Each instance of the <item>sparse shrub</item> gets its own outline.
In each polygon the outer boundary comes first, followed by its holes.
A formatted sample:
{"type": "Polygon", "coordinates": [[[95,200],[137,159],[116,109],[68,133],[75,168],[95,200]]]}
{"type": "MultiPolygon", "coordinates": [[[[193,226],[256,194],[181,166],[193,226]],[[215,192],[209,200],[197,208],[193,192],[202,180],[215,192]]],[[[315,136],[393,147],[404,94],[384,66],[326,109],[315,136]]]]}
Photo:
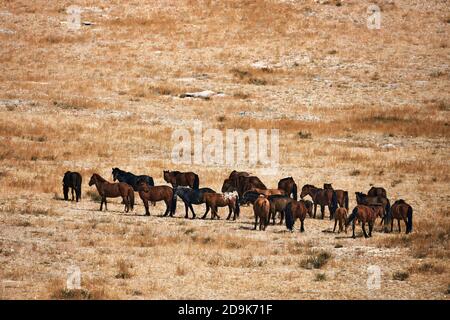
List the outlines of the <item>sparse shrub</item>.
{"type": "Polygon", "coordinates": [[[343,248],[343,245],[339,243],[338,243],[333,247],[336,248],[343,248]]]}
{"type": "Polygon", "coordinates": [[[91,200],[95,202],[99,202],[101,201],[101,197],[98,193],[98,192],[90,190],[88,190],[86,194],[87,194],[88,198],[89,196],[91,200]]]}
{"type": "Polygon", "coordinates": [[[117,261],[117,264],[118,272],[115,277],[115,278],[120,279],[128,279],[132,277],[132,275],[130,271],[129,270],[130,266],[125,260],[121,259],[117,261]]]}
{"type": "Polygon", "coordinates": [[[316,275],[314,281],[326,281],[327,279],[326,274],[324,273],[319,273],[317,274],[316,275]]]}
{"type": "Polygon", "coordinates": [[[227,119],[225,115],[220,115],[222,116],[218,116],[217,119],[218,122],[223,122],[227,119]]]}
{"type": "Polygon", "coordinates": [[[300,131],[299,130],[298,135],[301,139],[310,139],[312,138],[312,134],[310,132],[306,131],[300,131]]]}
{"type": "Polygon", "coordinates": [[[409,272],[405,271],[398,271],[393,273],[393,280],[404,281],[409,278],[409,272]]]}
{"type": "Polygon", "coordinates": [[[357,176],[361,174],[360,170],[356,169],[355,169],[350,172],[350,176],[357,176]]]}
{"type": "Polygon", "coordinates": [[[185,276],[187,273],[186,268],[182,266],[178,265],[176,269],[175,274],[178,276],[185,276]]]}
{"type": "Polygon", "coordinates": [[[319,269],[323,267],[328,261],[331,257],[331,255],[329,252],[325,251],[321,250],[323,251],[314,252],[306,259],[302,261],[301,260],[300,266],[307,269],[319,269]]]}

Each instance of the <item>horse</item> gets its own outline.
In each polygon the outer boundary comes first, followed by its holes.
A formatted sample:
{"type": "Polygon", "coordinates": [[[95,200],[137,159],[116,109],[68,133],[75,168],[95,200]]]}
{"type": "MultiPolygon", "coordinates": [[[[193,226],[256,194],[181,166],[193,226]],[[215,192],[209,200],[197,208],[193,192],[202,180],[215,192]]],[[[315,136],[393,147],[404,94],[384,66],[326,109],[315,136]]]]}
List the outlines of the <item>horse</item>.
{"type": "MultiPolygon", "coordinates": [[[[190,208],[192,215],[193,220],[196,216],[192,204],[199,205],[204,203],[203,198],[203,193],[215,193],[214,189],[206,188],[201,188],[197,190],[192,189],[188,187],[175,187],[174,190],[174,197],[179,197],[184,202],[185,206],[185,218],[188,218],[188,212],[190,208]]],[[[207,207],[206,210],[209,211],[209,207],[207,207]]]]}
{"type": "Polygon", "coordinates": [[[164,170],[163,173],[164,180],[172,185],[172,187],[183,186],[188,186],[196,190],[200,189],[199,188],[199,178],[197,174],[193,172],[168,171],[164,170]]]}
{"type": "Polygon", "coordinates": [[[140,197],[143,202],[145,209],[145,215],[150,216],[149,206],[148,202],[150,201],[153,202],[164,201],[166,205],[166,210],[163,216],[167,216],[169,213],[172,218],[174,214],[176,206],[176,198],[174,195],[173,189],[169,186],[163,186],[165,185],[157,186],[151,186],[146,183],[145,179],[139,179],[137,183],[138,183],[138,192],[140,197]]]}
{"type": "Polygon", "coordinates": [[[306,195],[310,195],[314,204],[314,218],[316,217],[317,205],[321,206],[322,219],[324,219],[325,206],[329,206],[328,207],[330,214],[330,221],[333,217],[334,212],[338,206],[337,200],[337,196],[335,191],[331,189],[321,189],[309,184],[307,184],[302,187],[302,190],[300,196],[302,200],[306,195]]]}
{"type": "Polygon", "coordinates": [[[71,201],[75,200],[74,199],[74,192],[75,190],[76,198],[76,202],[77,202],[82,199],[81,198],[81,193],[82,177],[80,173],[76,172],[67,171],[64,175],[62,182],[63,184],[63,188],[64,200],[68,202],[68,198],[69,188],[71,189],[71,194],[72,196],[71,201]]]}
{"type": "Polygon", "coordinates": [[[351,215],[348,217],[345,227],[346,225],[346,229],[351,222],[352,224],[352,238],[356,238],[355,233],[355,229],[356,225],[355,220],[356,219],[361,222],[361,225],[363,232],[365,238],[371,237],[374,224],[376,219],[379,215],[380,211],[377,211],[370,207],[365,205],[357,205],[353,210],[351,215]],[[369,227],[369,232],[367,235],[365,228],[366,222],[369,227]]]}
{"type": "Polygon", "coordinates": [[[258,218],[259,220],[259,231],[264,230],[265,232],[266,227],[269,223],[270,217],[270,203],[268,199],[263,195],[259,195],[255,202],[254,203],[253,208],[255,219],[255,223],[254,230],[256,230],[258,223],[258,218]]]}
{"type": "Polygon", "coordinates": [[[336,193],[337,200],[339,207],[346,208],[348,212],[349,208],[349,201],[348,192],[344,190],[336,189],[333,188],[331,184],[324,183],[323,189],[330,189],[335,191],[336,193]]]}
{"type": "Polygon", "coordinates": [[[390,213],[391,208],[389,200],[385,197],[379,196],[369,196],[363,193],[359,192],[355,192],[357,204],[369,206],[382,206],[383,208],[383,214],[381,224],[384,220],[386,225],[386,223],[385,216],[390,213]]]}
{"type": "Polygon", "coordinates": [[[250,173],[243,171],[239,172],[239,171],[234,170],[230,173],[229,178],[229,179],[237,181],[240,176],[250,176],[250,173]]]}
{"type": "Polygon", "coordinates": [[[272,195],[268,197],[268,199],[270,203],[270,212],[272,219],[273,225],[275,225],[276,212],[280,212],[280,225],[283,224],[285,213],[286,208],[287,204],[295,200],[285,195],[272,195]]]}
{"type": "Polygon", "coordinates": [[[304,200],[297,201],[293,201],[289,202],[286,207],[285,218],[286,216],[286,227],[292,232],[296,220],[299,219],[301,223],[300,232],[304,232],[304,221],[306,217],[306,215],[312,213],[312,206],[308,206],[304,200]]]}
{"type": "Polygon", "coordinates": [[[387,194],[385,189],[382,187],[371,187],[368,192],[368,196],[375,197],[377,196],[387,198],[387,194]]]}
{"type": "Polygon", "coordinates": [[[253,188],[263,189],[267,189],[266,187],[258,177],[254,176],[239,176],[238,180],[237,191],[240,198],[245,192],[250,190],[253,188]]]}
{"type": "Polygon", "coordinates": [[[342,207],[336,209],[334,216],[335,221],[333,231],[334,234],[337,225],[339,222],[339,228],[338,233],[342,232],[345,225],[345,233],[347,233],[347,216],[348,212],[346,208],[342,207]]]}
{"type": "Polygon", "coordinates": [[[90,177],[89,186],[95,185],[101,198],[100,212],[102,211],[103,203],[105,204],[105,212],[107,209],[107,197],[113,198],[121,196],[125,205],[125,212],[129,212],[130,209],[133,210],[134,206],[134,191],[131,186],[124,182],[115,183],[111,183],[106,180],[99,175],[95,173],[90,177]]]}
{"type": "Polygon", "coordinates": [[[114,181],[118,180],[120,182],[124,182],[132,186],[134,191],[138,191],[138,181],[139,179],[143,179],[149,186],[154,186],[154,181],[152,177],[147,175],[136,175],[130,172],[127,172],[120,169],[116,167],[117,168],[112,168],[112,172],[113,180],[114,181]]]}
{"type": "MultiPolygon", "coordinates": [[[[211,220],[217,217],[219,219],[221,218],[218,214],[218,207],[224,207],[228,206],[229,210],[229,213],[226,219],[229,220],[233,212],[233,221],[239,216],[240,211],[239,202],[239,197],[236,191],[228,193],[203,193],[203,200],[206,204],[207,208],[211,208],[211,220]]],[[[205,219],[209,210],[202,216],[202,219],[205,219]]]]}
{"type": "Polygon", "coordinates": [[[394,219],[398,219],[398,230],[400,234],[401,232],[400,220],[404,220],[406,227],[406,234],[412,232],[412,226],[413,210],[411,206],[402,199],[395,201],[392,206],[390,212],[387,217],[387,222],[391,221],[391,232],[393,231],[393,227],[394,219]]]}
{"type": "Polygon", "coordinates": [[[239,204],[242,206],[243,205],[248,205],[252,204],[253,205],[260,195],[261,194],[255,191],[246,191],[243,195],[239,200],[239,204]]]}
{"type": "Polygon", "coordinates": [[[284,190],[285,194],[292,197],[295,200],[297,200],[297,185],[292,177],[287,177],[280,180],[279,179],[278,185],[278,189],[284,190]]]}
{"type": "Polygon", "coordinates": [[[284,190],[276,189],[264,189],[256,188],[252,188],[248,191],[254,191],[267,197],[271,195],[284,195],[285,193],[285,191],[284,190]]]}

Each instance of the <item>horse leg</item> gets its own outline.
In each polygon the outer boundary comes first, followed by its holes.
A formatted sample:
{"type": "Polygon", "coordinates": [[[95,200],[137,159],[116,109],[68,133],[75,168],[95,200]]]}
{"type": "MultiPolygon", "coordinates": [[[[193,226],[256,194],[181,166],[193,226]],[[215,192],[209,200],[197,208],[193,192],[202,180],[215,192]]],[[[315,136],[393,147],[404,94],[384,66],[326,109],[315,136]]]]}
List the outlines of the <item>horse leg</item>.
{"type": "Polygon", "coordinates": [[[325,207],[324,205],[321,205],[321,212],[322,216],[321,219],[324,219],[325,207]]]}
{"type": "Polygon", "coordinates": [[[362,222],[362,226],[361,226],[363,231],[364,237],[367,238],[369,237],[366,232],[365,228],[365,224],[366,223],[362,222]]]}
{"type": "Polygon", "coordinates": [[[196,216],[194,210],[192,206],[193,205],[189,203],[189,207],[191,211],[193,216],[192,215],[192,219],[195,219],[196,216]]]}
{"type": "Polygon", "coordinates": [[[188,211],[189,209],[187,204],[185,203],[184,202],[185,206],[185,218],[188,218],[188,211]]]}
{"type": "Polygon", "coordinates": [[[102,196],[101,200],[100,211],[102,211],[104,198],[102,196]]]}
{"type": "Polygon", "coordinates": [[[373,237],[372,236],[373,222],[370,222],[368,223],[369,227],[369,237],[373,237]]]}
{"type": "Polygon", "coordinates": [[[71,192],[72,200],[70,201],[74,201],[74,188],[71,188],[71,192]]]}
{"type": "Polygon", "coordinates": [[[255,223],[254,230],[258,229],[257,228],[258,222],[258,216],[259,215],[255,214],[255,223]]]}
{"type": "Polygon", "coordinates": [[[392,216],[391,221],[391,232],[390,230],[391,234],[393,231],[393,227],[394,219],[392,216]]]}
{"type": "Polygon", "coordinates": [[[284,210],[280,212],[280,223],[278,224],[282,225],[284,220],[285,212],[284,210]]]}
{"type": "Polygon", "coordinates": [[[148,200],[144,200],[145,213],[146,216],[150,216],[149,207],[148,200]]]}
{"type": "Polygon", "coordinates": [[[406,218],[404,217],[403,219],[405,223],[405,226],[406,232],[405,232],[407,235],[408,231],[408,222],[406,218]]]}
{"type": "MultiPolygon", "coordinates": [[[[337,221],[338,223],[337,219],[335,219],[334,228],[333,227],[333,232],[334,234],[337,225],[337,221]]],[[[339,233],[340,231],[341,226],[339,223],[339,233]]]]}
{"type": "Polygon", "coordinates": [[[305,231],[304,226],[304,219],[301,219],[301,225],[300,232],[304,232],[305,231]]]}
{"type": "Polygon", "coordinates": [[[230,204],[228,205],[229,211],[229,213],[226,219],[227,220],[229,220],[231,216],[232,212],[232,208],[230,204]]]}
{"type": "Polygon", "coordinates": [[[356,226],[354,221],[353,220],[352,227],[352,238],[355,239],[356,238],[355,233],[355,228],[356,226]]]}
{"type": "Polygon", "coordinates": [[[318,204],[314,203],[314,214],[313,218],[315,219],[316,217],[317,205],[318,204]]]}
{"type": "Polygon", "coordinates": [[[109,210],[107,208],[107,200],[105,196],[104,201],[105,207],[105,211],[109,210]]]}
{"type": "Polygon", "coordinates": [[[207,215],[210,210],[210,207],[207,203],[206,205],[206,210],[204,214],[201,218],[201,219],[205,219],[207,215]]]}
{"type": "Polygon", "coordinates": [[[124,207],[124,211],[126,214],[129,210],[128,204],[129,202],[126,196],[124,197],[122,197],[124,205],[125,205],[124,207]]]}
{"type": "Polygon", "coordinates": [[[398,230],[400,234],[401,232],[401,226],[400,219],[397,219],[398,223],[398,230]]]}

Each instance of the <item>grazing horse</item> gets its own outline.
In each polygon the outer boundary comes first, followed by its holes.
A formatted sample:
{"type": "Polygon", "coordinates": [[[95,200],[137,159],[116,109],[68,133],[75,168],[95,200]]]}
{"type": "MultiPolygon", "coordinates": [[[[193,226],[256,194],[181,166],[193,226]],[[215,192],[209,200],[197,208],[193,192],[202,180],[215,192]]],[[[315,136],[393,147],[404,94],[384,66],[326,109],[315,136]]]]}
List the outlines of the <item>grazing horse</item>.
{"type": "MultiPolygon", "coordinates": [[[[220,220],[220,216],[218,214],[218,207],[224,207],[228,206],[229,210],[229,215],[228,213],[227,220],[231,219],[230,218],[233,212],[233,221],[239,216],[240,211],[239,202],[239,198],[237,192],[231,192],[229,193],[203,193],[203,200],[206,204],[207,208],[211,208],[211,220],[216,217],[220,220]]],[[[205,219],[209,210],[202,216],[202,219],[205,219]]]]}
{"type": "Polygon", "coordinates": [[[168,171],[163,170],[163,174],[164,180],[172,185],[172,187],[183,186],[188,186],[194,189],[198,190],[199,188],[199,178],[197,174],[193,172],[168,171]]]}
{"type": "Polygon", "coordinates": [[[345,227],[345,233],[347,233],[347,216],[348,212],[346,208],[342,207],[336,209],[334,217],[335,221],[333,231],[334,234],[337,225],[339,222],[339,228],[338,233],[342,232],[344,229],[344,225],[345,227]]]}
{"type": "Polygon", "coordinates": [[[238,181],[237,191],[240,197],[247,191],[251,190],[253,188],[263,189],[267,189],[266,187],[258,177],[254,176],[239,176],[238,181]]]}
{"type": "Polygon", "coordinates": [[[348,209],[347,210],[348,212],[349,208],[349,201],[348,192],[344,190],[334,189],[331,184],[324,183],[323,189],[330,189],[335,191],[336,193],[337,200],[339,207],[348,209]]]}
{"type": "Polygon", "coordinates": [[[295,200],[297,200],[297,185],[292,177],[288,177],[281,179],[278,183],[278,189],[284,190],[285,194],[292,197],[295,200]]]}
{"type": "Polygon", "coordinates": [[[368,196],[375,197],[377,196],[387,198],[387,194],[385,189],[381,187],[371,187],[368,192],[368,196]]]}
{"type": "Polygon", "coordinates": [[[82,177],[80,173],[76,172],[67,171],[64,175],[62,182],[63,184],[63,188],[64,200],[68,201],[68,198],[69,188],[71,188],[72,202],[74,199],[74,192],[75,190],[76,198],[76,202],[78,202],[81,198],[81,193],[82,177]]]}
{"type": "MultiPolygon", "coordinates": [[[[204,203],[203,198],[203,193],[215,193],[215,191],[209,188],[201,188],[197,190],[192,189],[188,187],[176,187],[174,190],[174,197],[179,196],[177,197],[181,198],[185,205],[185,218],[188,218],[188,212],[190,208],[192,215],[193,220],[196,216],[192,205],[199,205],[204,203]]],[[[205,212],[209,212],[209,207],[207,207],[205,212]]]]}
{"type": "Polygon", "coordinates": [[[400,220],[404,220],[406,227],[406,234],[412,232],[413,223],[412,225],[413,210],[411,206],[402,199],[398,200],[392,205],[391,210],[387,217],[387,222],[391,221],[391,232],[393,231],[393,227],[394,219],[398,219],[398,228],[399,234],[401,231],[400,220]]]}
{"type": "Polygon", "coordinates": [[[370,207],[365,205],[357,205],[353,210],[351,215],[347,218],[346,228],[352,222],[352,238],[355,238],[355,229],[356,225],[355,221],[356,219],[361,222],[361,225],[363,232],[365,238],[371,237],[374,224],[376,219],[379,215],[380,211],[377,211],[370,207]],[[367,235],[365,228],[366,222],[369,227],[369,232],[367,235]]]}
{"type": "Polygon", "coordinates": [[[302,187],[302,190],[300,196],[303,199],[306,195],[310,195],[314,204],[314,218],[316,217],[317,205],[320,205],[321,209],[322,217],[323,220],[324,216],[325,206],[329,206],[328,207],[330,214],[330,221],[333,217],[334,212],[338,206],[336,192],[331,189],[321,189],[316,187],[312,185],[307,184],[302,187]]]}
{"type": "Polygon", "coordinates": [[[252,188],[248,191],[254,191],[267,197],[271,195],[284,195],[285,193],[285,191],[284,190],[276,189],[264,189],[256,188],[252,188]]]}
{"type": "Polygon", "coordinates": [[[138,180],[142,179],[150,186],[154,186],[154,181],[152,177],[147,175],[136,175],[130,172],[127,172],[120,169],[116,167],[117,168],[112,168],[112,172],[113,180],[114,181],[118,180],[120,182],[124,182],[132,186],[134,191],[138,191],[138,180]]]}
{"type": "Polygon", "coordinates": [[[233,180],[229,178],[228,178],[224,180],[221,190],[222,193],[229,192],[233,192],[238,190],[237,184],[237,180],[233,180]]]}
{"type": "Polygon", "coordinates": [[[258,218],[259,220],[259,231],[264,230],[265,232],[266,227],[269,223],[270,217],[270,204],[268,199],[263,195],[259,195],[255,202],[254,203],[253,208],[255,219],[255,223],[254,230],[256,230],[258,223],[258,218]]]}
{"type": "Polygon", "coordinates": [[[132,187],[126,183],[122,182],[116,183],[111,183],[106,180],[99,175],[95,173],[90,177],[89,186],[95,185],[101,198],[100,212],[102,211],[103,203],[105,204],[105,210],[107,210],[107,197],[113,198],[121,196],[125,205],[125,212],[129,212],[130,209],[133,210],[134,204],[134,191],[132,187]]]}
{"type": "Polygon", "coordinates": [[[268,199],[270,203],[270,212],[272,219],[273,225],[275,225],[276,212],[280,212],[280,225],[283,224],[285,213],[286,208],[287,204],[295,200],[285,195],[272,195],[268,197],[268,199]]]}
{"type": "Polygon", "coordinates": [[[174,214],[176,206],[176,197],[174,197],[174,193],[172,188],[168,186],[152,186],[148,185],[144,179],[138,179],[138,191],[139,195],[143,202],[145,209],[145,215],[148,216],[150,215],[149,206],[148,202],[150,201],[153,202],[164,201],[166,205],[166,210],[163,216],[167,216],[169,213],[172,218],[174,214]]]}
{"type": "Polygon", "coordinates": [[[308,205],[307,205],[306,201],[302,200],[298,201],[292,201],[287,204],[285,216],[286,216],[286,227],[292,232],[296,220],[299,219],[301,223],[300,232],[304,232],[304,221],[306,217],[306,215],[311,213],[312,211],[312,207],[308,205]]]}
{"type": "Polygon", "coordinates": [[[386,222],[385,217],[390,212],[391,208],[389,200],[385,197],[379,196],[369,196],[363,193],[359,192],[355,192],[357,204],[369,206],[382,206],[383,208],[382,223],[384,219],[385,224],[386,226],[386,222]]]}

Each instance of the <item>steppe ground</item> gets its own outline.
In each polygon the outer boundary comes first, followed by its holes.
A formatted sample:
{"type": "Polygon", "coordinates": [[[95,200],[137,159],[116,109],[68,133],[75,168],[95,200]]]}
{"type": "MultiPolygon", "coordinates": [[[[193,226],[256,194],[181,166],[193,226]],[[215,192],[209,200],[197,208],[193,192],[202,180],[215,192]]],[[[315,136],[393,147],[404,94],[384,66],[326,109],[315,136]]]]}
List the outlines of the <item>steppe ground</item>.
{"type": "MultiPolygon", "coordinates": [[[[0,299],[63,299],[67,298],[124,299],[448,299],[450,290],[449,263],[450,144],[449,45],[450,12],[448,1],[353,0],[331,1],[261,0],[231,1],[49,1],[0,1],[0,299]],[[220,209],[221,221],[184,220],[184,208],[179,201],[176,218],[162,218],[163,204],[150,208],[152,215],[146,218],[138,195],[134,213],[124,214],[119,199],[112,199],[108,212],[100,212],[96,192],[86,184],[94,171],[111,180],[111,169],[114,165],[132,172],[151,174],[158,184],[163,184],[162,169],[192,170],[200,175],[200,184],[218,189],[233,167],[176,166],[171,162],[172,132],[174,128],[190,128],[197,118],[205,128],[280,129],[280,169],[277,175],[259,176],[269,186],[274,188],[281,177],[293,176],[299,185],[332,182],[334,187],[350,191],[350,207],[355,206],[354,191],[366,191],[373,185],[385,187],[392,202],[402,197],[414,207],[414,231],[409,235],[380,233],[378,225],[372,239],[363,239],[360,227],[355,240],[349,234],[333,234],[327,211],[325,219],[306,219],[306,233],[287,232],[285,226],[269,226],[265,232],[252,231],[252,208],[244,207],[238,221],[224,221],[225,209],[220,209]],[[83,176],[83,197],[80,203],[62,201],[61,179],[66,170],[79,171],[83,176]],[[367,7],[374,2],[381,10],[381,30],[367,28],[367,7]],[[80,267],[82,290],[66,289],[67,269],[72,266],[80,267]],[[70,30],[65,10],[71,5],[82,7],[80,30],[70,30]],[[381,288],[368,289],[367,282],[372,264],[381,268],[381,288]],[[205,90],[224,93],[207,99],[180,98],[180,94],[205,90]]],[[[241,167],[237,169],[259,173],[258,168],[241,167]]]]}

